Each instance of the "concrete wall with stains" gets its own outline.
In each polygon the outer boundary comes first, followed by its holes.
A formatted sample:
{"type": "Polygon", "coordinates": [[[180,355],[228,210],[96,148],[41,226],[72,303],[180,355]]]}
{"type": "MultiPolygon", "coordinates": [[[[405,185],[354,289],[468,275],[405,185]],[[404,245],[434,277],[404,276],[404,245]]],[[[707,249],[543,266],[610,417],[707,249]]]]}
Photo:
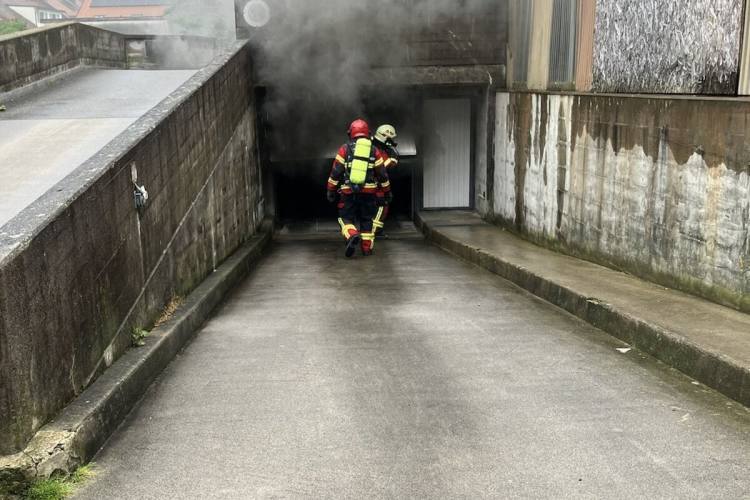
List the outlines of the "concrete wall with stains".
{"type": "Polygon", "coordinates": [[[5,226],[0,234],[0,454],[17,453],[37,430],[86,387],[130,346],[132,328],[150,328],[173,295],[186,295],[255,232],[264,215],[261,176],[256,148],[256,115],[249,48],[238,43],[230,54],[220,56],[86,163],[5,226]],[[133,179],[150,191],[148,206],[139,213],[134,206],[133,179]]]}
{"type": "Polygon", "coordinates": [[[750,132],[750,103],[737,100],[517,93],[497,93],[496,104],[492,208],[484,211],[484,215],[520,232],[537,243],[624,270],[671,287],[675,287],[750,312],[750,146],[745,139],[750,132]]]}
{"type": "Polygon", "coordinates": [[[0,93],[9,91],[83,64],[94,66],[123,68],[126,64],[125,53],[125,38],[120,34],[77,23],[71,23],[47,27],[36,30],[0,37],[0,93]]]}

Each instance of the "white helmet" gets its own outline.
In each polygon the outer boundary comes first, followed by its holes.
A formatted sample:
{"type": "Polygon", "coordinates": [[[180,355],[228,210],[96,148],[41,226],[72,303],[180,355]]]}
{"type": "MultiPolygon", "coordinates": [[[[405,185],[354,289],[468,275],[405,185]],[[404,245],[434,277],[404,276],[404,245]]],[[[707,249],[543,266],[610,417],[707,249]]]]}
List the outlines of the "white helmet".
{"type": "Polygon", "coordinates": [[[396,129],[391,125],[385,124],[387,125],[381,125],[377,130],[375,134],[375,139],[385,144],[389,141],[393,142],[397,136],[396,129]]]}

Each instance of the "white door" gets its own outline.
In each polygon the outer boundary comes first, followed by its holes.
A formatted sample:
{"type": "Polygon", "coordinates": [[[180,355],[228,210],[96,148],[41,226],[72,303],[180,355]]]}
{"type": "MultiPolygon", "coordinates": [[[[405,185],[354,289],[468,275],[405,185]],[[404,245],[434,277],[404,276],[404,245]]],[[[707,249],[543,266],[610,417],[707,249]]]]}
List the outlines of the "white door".
{"type": "Polygon", "coordinates": [[[424,166],[423,175],[423,208],[469,208],[471,204],[471,103],[469,99],[431,99],[424,102],[424,146],[422,150],[424,166]]]}

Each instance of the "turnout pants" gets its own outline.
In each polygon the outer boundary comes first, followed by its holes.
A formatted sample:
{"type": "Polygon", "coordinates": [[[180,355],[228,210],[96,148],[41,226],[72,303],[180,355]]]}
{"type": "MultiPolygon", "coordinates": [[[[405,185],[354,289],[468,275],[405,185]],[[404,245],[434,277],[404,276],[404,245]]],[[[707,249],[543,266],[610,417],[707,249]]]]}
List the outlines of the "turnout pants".
{"type": "Polygon", "coordinates": [[[343,195],[339,206],[339,223],[341,227],[342,234],[347,241],[356,235],[360,235],[361,239],[362,250],[366,252],[373,250],[375,239],[375,230],[380,223],[377,215],[382,215],[382,207],[378,207],[377,199],[374,194],[360,194],[343,195]],[[359,222],[359,229],[356,227],[359,222]]]}

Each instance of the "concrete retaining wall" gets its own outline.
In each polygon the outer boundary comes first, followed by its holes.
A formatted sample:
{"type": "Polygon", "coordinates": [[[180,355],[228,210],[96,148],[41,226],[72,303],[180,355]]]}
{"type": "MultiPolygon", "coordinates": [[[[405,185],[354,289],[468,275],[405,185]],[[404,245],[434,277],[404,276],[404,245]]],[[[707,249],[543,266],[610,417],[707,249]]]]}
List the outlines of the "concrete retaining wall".
{"type": "Polygon", "coordinates": [[[72,23],[43,28],[30,33],[25,32],[0,38],[0,93],[12,90],[82,64],[111,67],[125,67],[125,39],[122,35],[77,23],[72,23]]]}
{"type": "Polygon", "coordinates": [[[36,431],[87,386],[130,346],[132,328],[150,328],[172,296],[187,294],[257,230],[263,216],[260,172],[255,145],[255,111],[249,50],[239,43],[230,54],[218,58],[8,225],[0,237],[0,455],[19,451],[36,431]],[[151,198],[141,214],[134,208],[133,179],[148,190],[151,198]]]}
{"type": "Polygon", "coordinates": [[[519,231],[538,243],[618,268],[671,287],[678,288],[745,311],[750,311],[750,148],[745,140],[750,131],[750,102],[734,100],[514,93],[497,93],[496,104],[494,169],[491,174],[492,202],[482,214],[519,231]]]}

